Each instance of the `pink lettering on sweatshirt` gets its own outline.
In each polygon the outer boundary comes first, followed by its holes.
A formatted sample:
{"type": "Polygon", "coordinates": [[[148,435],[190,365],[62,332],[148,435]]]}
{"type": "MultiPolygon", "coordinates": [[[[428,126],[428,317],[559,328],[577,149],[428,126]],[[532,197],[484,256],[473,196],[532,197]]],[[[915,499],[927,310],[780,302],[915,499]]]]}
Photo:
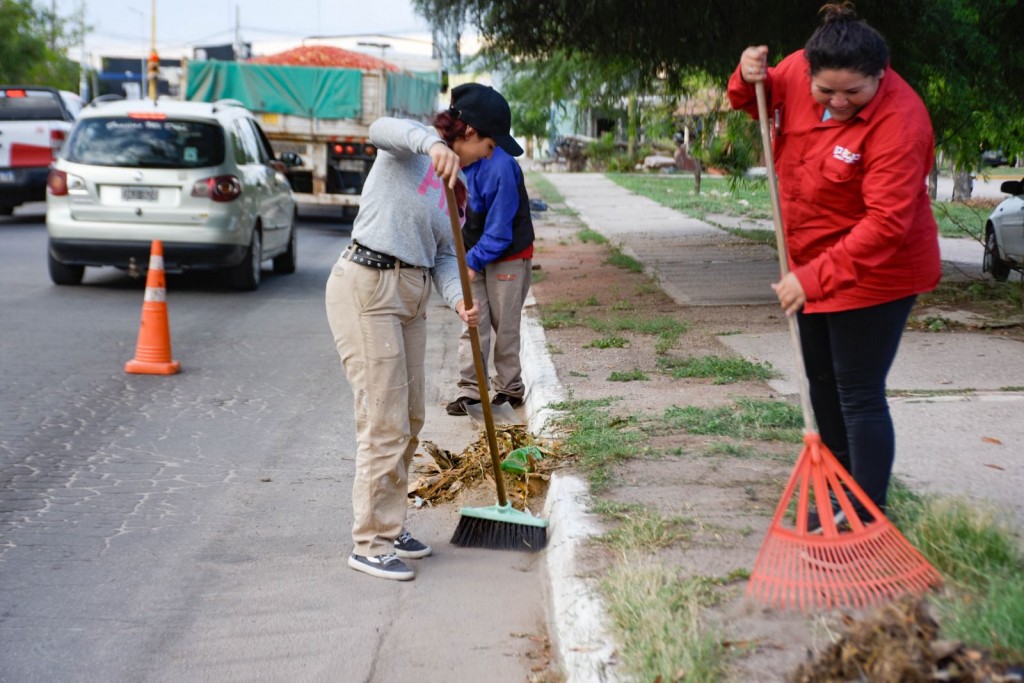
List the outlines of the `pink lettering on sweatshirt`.
{"type": "Polygon", "coordinates": [[[423,179],[418,189],[419,194],[424,195],[431,189],[436,189],[439,193],[439,197],[438,208],[444,211],[445,207],[446,196],[442,180],[436,173],[433,164],[430,164],[426,174],[423,179]]]}

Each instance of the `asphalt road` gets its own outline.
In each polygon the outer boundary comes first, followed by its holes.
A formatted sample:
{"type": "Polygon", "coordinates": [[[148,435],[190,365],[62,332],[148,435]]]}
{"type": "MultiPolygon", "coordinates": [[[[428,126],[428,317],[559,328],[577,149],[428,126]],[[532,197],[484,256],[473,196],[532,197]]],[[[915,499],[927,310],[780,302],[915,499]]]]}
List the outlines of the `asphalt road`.
{"type": "MultiPolygon", "coordinates": [[[[123,364],[134,356],[144,285],[113,269],[87,269],[82,287],[54,287],[47,276],[42,206],[35,204],[0,223],[0,681],[376,681],[523,680],[529,664],[509,655],[508,632],[542,630],[541,590],[505,610],[506,624],[498,630],[485,628],[504,593],[484,597],[492,579],[509,582],[536,570],[534,558],[491,557],[443,546],[455,523],[451,510],[414,512],[416,528],[436,549],[416,581],[403,584],[365,577],[344,567],[350,544],[353,433],[351,395],[340,371],[323,310],[323,285],[350,229],[329,217],[300,221],[298,273],[275,276],[266,263],[263,283],[256,293],[231,292],[211,276],[169,276],[167,297],[173,355],[183,366],[179,376],[125,375],[123,364]]],[[[458,319],[439,302],[427,358],[448,358],[432,384],[428,417],[437,430],[463,429],[445,448],[465,447],[469,422],[438,418],[444,398],[438,386],[457,376],[450,366],[458,319]]]]}

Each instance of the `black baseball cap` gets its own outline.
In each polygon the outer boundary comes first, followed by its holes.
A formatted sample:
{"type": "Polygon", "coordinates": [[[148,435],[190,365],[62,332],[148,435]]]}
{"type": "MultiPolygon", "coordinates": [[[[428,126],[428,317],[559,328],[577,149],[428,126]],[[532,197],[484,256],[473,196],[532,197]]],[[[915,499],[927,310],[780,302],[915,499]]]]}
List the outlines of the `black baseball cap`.
{"type": "Polygon", "coordinates": [[[492,138],[499,147],[512,156],[519,156],[523,154],[523,148],[510,136],[511,120],[511,113],[509,105],[503,96],[491,87],[476,83],[469,83],[455,87],[452,91],[450,110],[452,115],[470,125],[483,136],[492,138]]]}

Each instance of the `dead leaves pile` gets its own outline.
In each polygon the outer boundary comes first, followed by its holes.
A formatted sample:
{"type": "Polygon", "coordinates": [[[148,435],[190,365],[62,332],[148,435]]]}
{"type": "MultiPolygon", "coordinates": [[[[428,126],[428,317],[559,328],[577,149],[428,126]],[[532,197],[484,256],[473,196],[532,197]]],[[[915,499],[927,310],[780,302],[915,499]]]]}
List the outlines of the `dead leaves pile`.
{"type": "MultiPolygon", "coordinates": [[[[486,433],[482,428],[474,441],[458,455],[429,441],[421,442],[423,453],[417,453],[413,460],[412,473],[409,480],[408,493],[417,506],[452,502],[459,493],[478,484],[495,491],[493,468],[486,433]]],[[[542,500],[551,472],[559,465],[555,444],[538,442],[523,426],[501,425],[496,428],[499,462],[515,449],[525,446],[536,446],[544,457],[539,459],[531,458],[532,472],[524,475],[515,475],[502,471],[509,500],[517,509],[529,508],[531,501],[542,500]]]]}
{"type": "Polygon", "coordinates": [[[846,619],[847,633],[819,656],[817,660],[803,663],[791,678],[792,683],[820,683],[846,681],[870,681],[874,683],[928,683],[944,681],[963,683],[1005,683],[1024,680],[1019,674],[988,661],[985,653],[966,647],[957,641],[937,640],[939,626],[929,613],[927,602],[919,597],[905,596],[877,611],[874,615],[863,620],[846,619]]]}

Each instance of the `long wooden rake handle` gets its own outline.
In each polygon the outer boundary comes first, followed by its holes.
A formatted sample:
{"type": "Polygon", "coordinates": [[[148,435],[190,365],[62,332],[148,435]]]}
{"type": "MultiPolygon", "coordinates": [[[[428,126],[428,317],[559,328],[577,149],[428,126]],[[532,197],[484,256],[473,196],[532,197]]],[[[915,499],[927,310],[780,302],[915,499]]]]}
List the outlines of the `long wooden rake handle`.
{"type": "MultiPolygon", "coordinates": [[[[770,132],[770,122],[764,83],[761,79],[755,82],[760,129],[767,172],[769,190],[781,276],[785,277],[789,272],[787,251],[780,205],[778,184],[774,164],[770,132]]],[[[814,431],[813,411],[810,403],[808,382],[805,371],[797,320],[795,315],[788,315],[789,332],[797,366],[797,377],[805,432],[814,431]]]]}
{"type": "MultiPolygon", "coordinates": [[[[474,326],[468,326],[485,427],[497,491],[498,503],[503,507],[508,505],[504,480],[501,472],[499,454],[491,405],[487,388],[487,380],[480,343],[478,329],[474,326]]],[[[451,188],[445,183],[446,202],[448,210],[457,259],[464,301],[464,305],[467,310],[473,306],[472,290],[466,263],[466,254],[455,196],[451,188]]]]}

